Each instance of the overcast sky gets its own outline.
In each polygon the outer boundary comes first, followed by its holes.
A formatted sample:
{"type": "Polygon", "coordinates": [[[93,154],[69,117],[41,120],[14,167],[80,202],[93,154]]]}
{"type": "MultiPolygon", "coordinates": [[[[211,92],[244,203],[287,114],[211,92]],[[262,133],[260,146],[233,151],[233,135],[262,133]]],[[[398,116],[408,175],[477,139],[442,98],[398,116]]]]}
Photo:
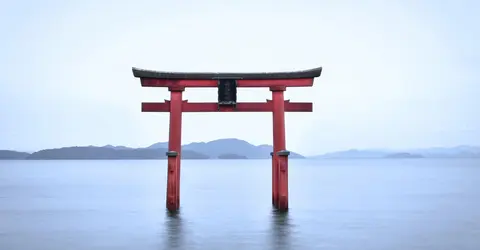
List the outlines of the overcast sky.
{"type": "MultiPolygon", "coordinates": [[[[168,113],[140,113],[141,101],[162,101],[170,96],[166,89],[141,88],[138,79],[133,77],[131,67],[173,71],[290,71],[324,66],[322,76],[316,79],[313,88],[290,88],[285,96],[293,101],[313,101],[314,113],[286,114],[287,148],[307,155],[351,148],[411,148],[468,144],[480,145],[480,28],[480,1],[388,1],[322,1],[267,1],[253,0],[231,1],[160,1],[156,0],[10,1],[2,0],[0,10],[0,69],[0,149],[28,150],[77,145],[106,145],[144,146],[168,139],[168,113]]],[[[272,143],[272,116],[268,113],[186,113],[183,117],[183,143],[235,137],[257,144],[272,143]]],[[[216,101],[216,89],[187,89],[183,96],[190,101],[216,101]]],[[[241,89],[238,95],[239,101],[263,101],[272,96],[268,89],[241,89]]]]}

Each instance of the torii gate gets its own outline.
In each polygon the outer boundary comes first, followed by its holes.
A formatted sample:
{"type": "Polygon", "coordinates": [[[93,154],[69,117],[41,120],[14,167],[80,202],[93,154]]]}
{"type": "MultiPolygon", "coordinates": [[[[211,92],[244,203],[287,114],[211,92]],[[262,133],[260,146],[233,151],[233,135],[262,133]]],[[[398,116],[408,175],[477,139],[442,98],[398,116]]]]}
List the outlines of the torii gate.
{"type": "Polygon", "coordinates": [[[288,159],[289,153],[286,149],[284,112],[313,112],[312,103],[291,102],[283,97],[287,87],[311,87],[315,78],[321,75],[322,67],[313,69],[293,72],[259,73],[196,73],[155,71],[132,68],[134,77],[140,78],[142,87],[168,87],[172,98],[162,103],[142,103],[142,112],[170,112],[170,126],[167,156],[168,160],[167,195],[166,204],[168,210],[173,212],[179,210],[180,198],[181,130],[182,112],[273,112],[273,138],[272,167],[272,204],[279,210],[288,210],[288,159]],[[207,87],[218,88],[218,101],[209,103],[192,103],[182,100],[182,92],[188,87],[207,87]],[[265,102],[237,102],[237,87],[269,87],[272,92],[272,99],[265,102]]]}

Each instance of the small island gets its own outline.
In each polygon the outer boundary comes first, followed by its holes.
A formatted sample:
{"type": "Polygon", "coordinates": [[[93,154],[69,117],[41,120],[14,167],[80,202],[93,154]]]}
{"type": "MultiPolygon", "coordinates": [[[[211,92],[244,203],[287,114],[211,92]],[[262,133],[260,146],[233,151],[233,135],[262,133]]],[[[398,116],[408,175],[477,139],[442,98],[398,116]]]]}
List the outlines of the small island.
{"type": "Polygon", "coordinates": [[[249,159],[245,156],[231,153],[226,153],[228,154],[222,154],[218,156],[218,159],[249,159]]]}

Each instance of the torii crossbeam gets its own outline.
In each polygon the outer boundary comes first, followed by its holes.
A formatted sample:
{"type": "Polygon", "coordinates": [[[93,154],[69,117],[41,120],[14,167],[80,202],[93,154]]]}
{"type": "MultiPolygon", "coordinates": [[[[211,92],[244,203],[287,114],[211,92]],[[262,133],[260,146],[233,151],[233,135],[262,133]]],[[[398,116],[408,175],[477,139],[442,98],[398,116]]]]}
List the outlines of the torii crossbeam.
{"type": "Polygon", "coordinates": [[[322,67],[307,70],[291,72],[259,73],[197,73],[156,71],[132,68],[134,77],[140,78],[142,87],[167,87],[171,94],[170,100],[160,103],[142,103],[142,112],[170,112],[170,126],[167,157],[168,157],[167,197],[166,206],[169,211],[177,211],[180,206],[180,184],[181,134],[182,112],[273,112],[273,138],[272,167],[272,203],[278,210],[288,210],[288,159],[289,153],[286,149],[284,112],[313,112],[313,103],[284,101],[284,93],[287,87],[313,87],[314,78],[321,76],[322,67]],[[182,92],[188,87],[209,87],[218,89],[218,102],[204,103],[191,103],[182,99],[182,92]],[[238,87],[268,87],[272,93],[272,99],[265,102],[237,102],[237,91],[238,87]]]}

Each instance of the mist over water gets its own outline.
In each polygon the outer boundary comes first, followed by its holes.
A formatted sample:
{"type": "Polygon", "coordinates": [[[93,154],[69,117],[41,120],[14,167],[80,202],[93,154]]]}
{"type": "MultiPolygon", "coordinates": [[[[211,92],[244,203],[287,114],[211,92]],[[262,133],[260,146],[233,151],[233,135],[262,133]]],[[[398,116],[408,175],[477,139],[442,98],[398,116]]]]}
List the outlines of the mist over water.
{"type": "Polygon", "coordinates": [[[0,249],[16,250],[59,249],[233,249],[418,249],[435,250],[442,249],[475,250],[480,248],[480,161],[472,159],[441,160],[425,159],[383,160],[291,160],[289,172],[290,209],[288,213],[278,213],[271,207],[271,162],[266,160],[187,160],[182,162],[181,207],[179,214],[165,212],[166,175],[166,162],[162,160],[118,161],[0,161],[0,249]]]}

